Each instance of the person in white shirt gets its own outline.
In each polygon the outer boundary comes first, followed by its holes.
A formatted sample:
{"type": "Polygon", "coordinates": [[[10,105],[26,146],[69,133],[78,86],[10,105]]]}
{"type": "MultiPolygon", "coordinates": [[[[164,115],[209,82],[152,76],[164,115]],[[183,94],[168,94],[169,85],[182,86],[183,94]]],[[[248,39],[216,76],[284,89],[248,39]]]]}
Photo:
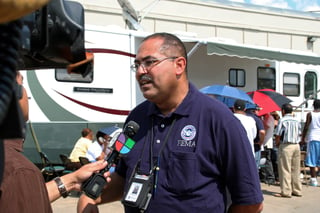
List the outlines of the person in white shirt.
{"type": "Polygon", "coordinates": [[[121,128],[114,126],[110,127],[107,127],[99,130],[96,134],[96,138],[97,140],[92,143],[89,147],[87,151],[86,156],[90,162],[93,162],[104,159],[110,154],[112,150],[108,146],[110,141],[114,135],[121,132],[122,130],[121,128]]]}
{"type": "Polygon", "coordinates": [[[255,155],[254,146],[254,140],[257,134],[256,122],[255,121],[253,118],[247,115],[246,116],[245,107],[245,101],[241,100],[236,100],[234,104],[233,111],[234,109],[234,115],[238,118],[245,129],[247,133],[248,138],[252,149],[253,155],[253,156],[255,155]]]}

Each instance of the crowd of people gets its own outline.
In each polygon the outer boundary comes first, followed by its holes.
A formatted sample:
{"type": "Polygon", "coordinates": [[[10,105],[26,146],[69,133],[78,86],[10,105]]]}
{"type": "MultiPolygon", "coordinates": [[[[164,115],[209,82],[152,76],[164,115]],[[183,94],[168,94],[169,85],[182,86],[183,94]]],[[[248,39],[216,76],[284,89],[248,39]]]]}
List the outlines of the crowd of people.
{"type": "Polygon", "coordinates": [[[277,116],[277,112],[268,113],[263,115],[258,116],[259,108],[257,105],[250,105],[250,107],[246,108],[246,102],[242,100],[235,100],[234,106],[232,110],[234,114],[240,121],[245,129],[247,133],[248,138],[253,150],[255,161],[259,175],[260,181],[269,184],[275,184],[280,180],[276,172],[274,172],[274,164],[278,165],[277,164],[277,148],[275,145],[275,129],[277,126],[277,121],[279,120],[279,116],[277,116]]]}
{"type": "MultiPolygon", "coordinates": [[[[103,175],[109,182],[97,199],[92,199],[84,194],[80,196],[77,206],[77,212],[98,212],[98,205],[121,200],[126,213],[137,212],[240,212],[257,213],[263,211],[263,196],[260,185],[262,175],[266,183],[273,184],[279,181],[281,192],[274,195],[280,197],[302,196],[302,189],[300,179],[300,143],[308,142],[307,164],[311,169],[311,184],[317,186],[315,169],[320,163],[320,103],[317,99],[314,103],[314,112],[308,114],[306,124],[301,134],[300,122],[296,120],[292,113],[292,106],[288,104],[283,105],[281,110],[282,118],[275,111],[258,117],[256,113],[258,108],[246,109],[245,102],[238,100],[234,103],[233,113],[221,102],[202,93],[188,80],[188,59],[185,47],[179,38],[169,33],[155,33],[145,38],[140,45],[132,68],[136,73],[136,79],[146,100],[131,111],[125,122],[136,121],[140,127],[138,133],[132,138],[136,143],[135,147],[124,157],[119,160],[114,172],[107,172],[103,175]]],[[[80,139],[76,143],[69,157],[72,162],[78,165],[74,172],[45,183],[39,170],[21,154],[23,143],[23,138],[5,140],[5,169],[0,191],[0,208],[6,212],[20,212],[29,208],[31,212],[53,212],[49,203],[61,197],[66,197],[71,190],[81,190],[82,183],[94,173],[99,171],[106,166],[105,159],[111,151],[108,142],[122,129],[117,127],[106,127],[97,131],[95,142],[93,130],[86,128],[82,130],[80,139]],[[84,165],[79,164],[79,157],[86,157],[91,163],[84,165]]],[[[27,105],[27,100],[23,100],[27,105]]]]}
{"type": "Polygon", "coordinates": [[[246,103],[241,100],[236,100],[233,108],[234,116],[238,118],[245,129],[251,146],[254,144],[254,154],[261,182],[271,184],[280,185],[281,193],[275,193],[273,196],[289,198],[292,196],[302,197],[301,167],[301,152],[304,146],[307,142],[307,153],[305,163],[310,169],[310,186],[318,186],[316,168],[319,170],[320,158],[320,100],[315,99],[313,105],[315,111],[307,113],[306,122],[301,132],[301,122],[293,115],[293,106],[289,103],[282,105],[281,112],[281,117],[276,111],[257,116],[258,108],[252,109],[245,109],[246,103]],[[251,118],[255,118],[254,127],[251,118]],[[255,127],[256,131],[254,137],[252,135],[255,127]]]}

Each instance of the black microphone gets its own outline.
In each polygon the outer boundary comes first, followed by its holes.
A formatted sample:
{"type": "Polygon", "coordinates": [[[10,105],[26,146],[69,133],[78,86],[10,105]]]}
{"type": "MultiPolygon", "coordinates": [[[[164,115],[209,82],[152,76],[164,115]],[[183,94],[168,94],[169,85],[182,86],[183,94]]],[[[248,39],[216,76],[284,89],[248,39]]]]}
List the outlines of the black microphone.
{"type": "Polygon", "coordinates": [[[112,153],[108,157],[106,161],[108,162],[107,166],[103,169],[96,173],[92,174],[92,176],[82,184],[82,189],[88,197],[93,199],[97,199],[101,194],[104,187],[107,182],[103,174],[110,169],[112,165],[118,161],[121,156],[126,154],[130,152],[133,147],[134,147],[135,143],[131,138],[137,133],[140,127],[137,123],[133,121],[129,121],[124,128],[123,132],[116,134],[111,140],[108,146],[113,148],[112,153]]]}

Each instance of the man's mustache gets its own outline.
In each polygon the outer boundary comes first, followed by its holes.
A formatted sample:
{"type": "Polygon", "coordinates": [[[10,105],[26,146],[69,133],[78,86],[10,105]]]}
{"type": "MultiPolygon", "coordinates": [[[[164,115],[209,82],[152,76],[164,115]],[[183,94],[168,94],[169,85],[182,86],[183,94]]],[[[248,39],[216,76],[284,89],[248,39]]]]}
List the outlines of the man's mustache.
{"type": "Polygon", "coordinates": [[[150,75],[144,74],[146,75],[142,75],[139,80],[139,82],[142,81],[152,82],[153,81],[150,75]]]}

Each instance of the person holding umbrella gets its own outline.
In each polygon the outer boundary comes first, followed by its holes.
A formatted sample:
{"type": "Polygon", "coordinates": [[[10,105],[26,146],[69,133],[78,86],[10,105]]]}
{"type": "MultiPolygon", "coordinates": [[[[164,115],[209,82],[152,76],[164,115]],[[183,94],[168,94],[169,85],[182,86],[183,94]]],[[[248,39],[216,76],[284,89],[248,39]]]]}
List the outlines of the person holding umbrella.
{"type": "Polygon", "coordinates": [[[262,147],[265,154],[266,161],[265,166],[261,169],[261,173],[263,177],[265,182],[268,184],[273,184],[275,181],[274,171],[272,163],[271,156],[273,148],[273,143],[274,145],[273,139],[275,123],[275,120],[271,113],[267,113],[261,116],[262,118],[265,132],[265,136],[262,147]]]}
{"type": "Polygon", "coordinates": [[[245,101],[239,99],[235,101],[234,106],[233,108],[235,117],[237,117],[245,129],[247,134],[253,154],[254,157],[255,155],[254,144],[254,140],[257,134],[256,122],[255,121],[253,118],[247,115],[246,116],[245,107],[245,101]]]}

